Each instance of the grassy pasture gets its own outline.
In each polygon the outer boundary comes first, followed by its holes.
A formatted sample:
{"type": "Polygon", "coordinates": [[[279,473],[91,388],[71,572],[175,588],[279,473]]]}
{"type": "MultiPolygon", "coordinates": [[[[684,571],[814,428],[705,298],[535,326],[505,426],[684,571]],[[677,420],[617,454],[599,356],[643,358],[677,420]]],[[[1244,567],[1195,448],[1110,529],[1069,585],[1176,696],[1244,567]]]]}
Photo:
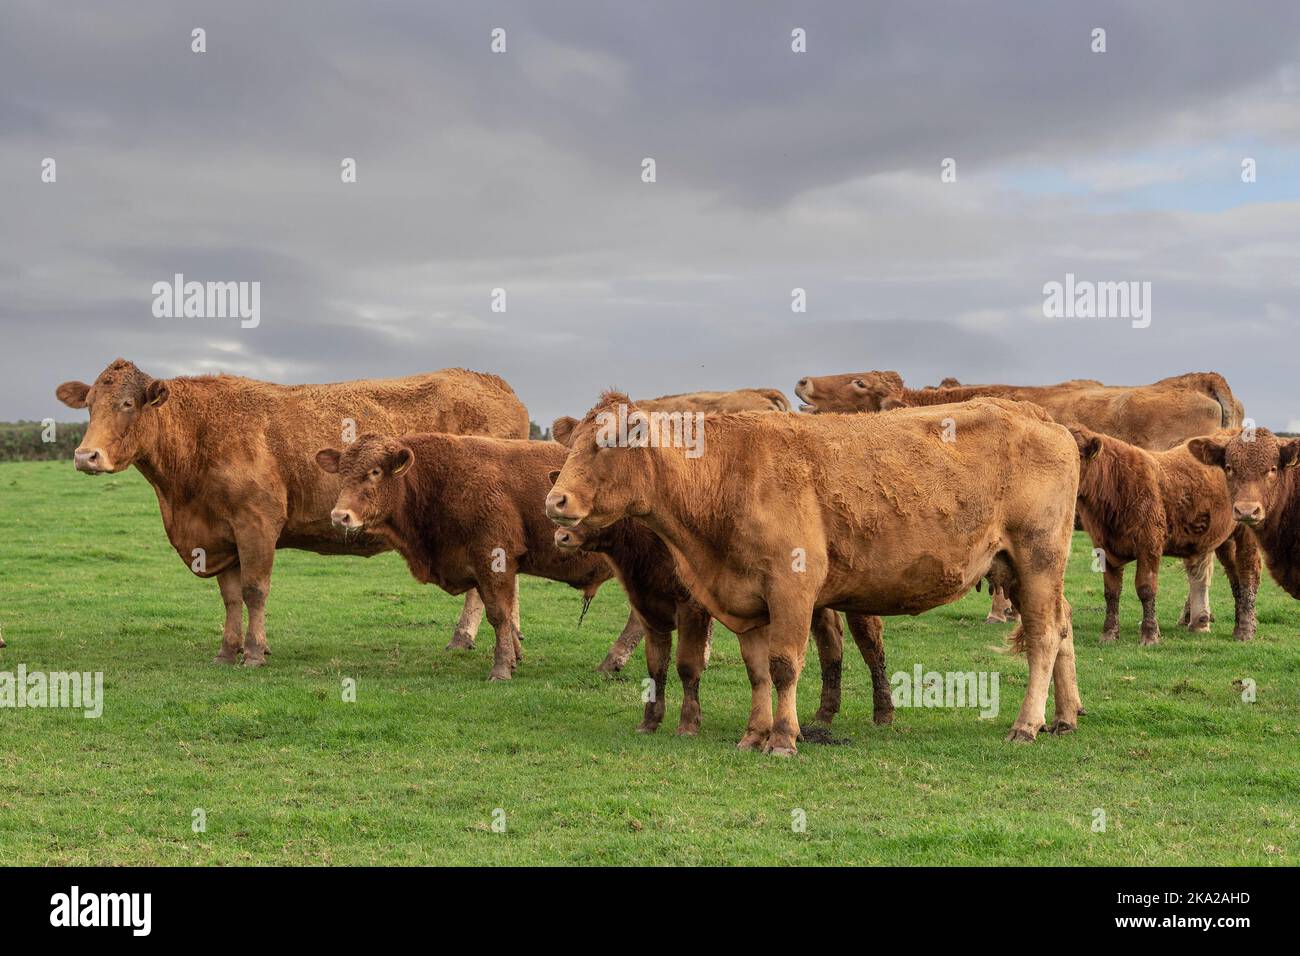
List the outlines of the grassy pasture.
{"type": "MultiPolygon", "coordinates": [[[[985,626],[986,593],[916,617],[886,620],[888,670],[999,671],[1002,713],[982,721],[975,710],[900,708],[891,728],[871,725],[869,676],[850,641],[845,652],[844,707],[835,727],[848,746],[802,746],[798,758],[785,760],[734,751],[748,712],[748,686],[735,638],[719,628],[702,688],[703,730],[695,740],[673,736],[681,689],[671,677],[668,720],[656,736],[636,735],[644,661],[638,652],[623,679],[606,680],[592,671],[627,614],[616,583],[605,586],[579,630],[577,593],[549,582],[522,580],[525,659],[513,683],[488,685],[491,633],[485,623],[475,652],[444,651],[461,601],[412,581],[397,555],[344,559],[280,551],[269,604],[270,667],[258,671],[214,666],[222,615],[216,584],[192,577],[166,542],[154,495],[137,472],[90,480],[64,462],[0,463],[0,670],[103,671],[106,702],[99,720],[69,710],[0,709],[0,864],[720,864],[1295,864],[1300,862],[1300,643],[1298,606],[1269,580],[1260,590],[1258,639],[1246,646],[1231,641],[1231,602],[1221,569],[1214,581],[1215,631],[1193,636],[1174,626],[1185,592],[1180,566],[1168,561],[1160,582],[1161,645],[1138,647],[1139,604],[1126,590],[1121,641],[1101,648],[1102,576],[1090,572],[1089,542],[1078,533],[1069,581],[1086,715],[1076,735],[1015,746],[1002,740],[1024,693],[1025,661],[996,653],[1007,626],[985,626]],[[1244,703],[1236,681],[1254,679],[1258,700],[1244,703]],[[342,701],[343,679],[356,680],[356,703],[342,701]],[[191,830],[196,808],[206,814],[206,833],[191,830]],[[807,815],[804,833],[791,828],[796,809],[807,815]],[[1097,809],[1105,811],[1105,832],[1092,829],[1097,809]],[[492,828],[496,809],[504,812],[505,832],[492,828]]],[[[818,670],[811,648],[799,705],[805,720],[816,706],[818,670]]]]}

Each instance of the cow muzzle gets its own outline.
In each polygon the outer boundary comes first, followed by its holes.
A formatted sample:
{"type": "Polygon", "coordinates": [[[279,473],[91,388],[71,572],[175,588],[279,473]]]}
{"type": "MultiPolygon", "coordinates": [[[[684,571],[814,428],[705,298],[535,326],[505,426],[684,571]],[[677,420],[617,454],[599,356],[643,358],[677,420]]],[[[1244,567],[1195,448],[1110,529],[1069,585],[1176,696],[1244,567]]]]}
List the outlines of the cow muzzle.
{"type": "Polygon", "coordinates": [[[794,390],[796,395],[801,401],[800,411],[815,411],[816,407],[812,402],[813,392],[813,386],[811,382],[808,378],[802,378],[797,382],[794,390]]]}
{"type": "Polygon", "coordinates": [[[1265,515],[1265,510],[1261,502],[1255,501],[1239,501],[1233,503],[1233,516],[1236,521],[1247,526],[1253,526],[1263,522],[1265,515]]]}
{"type": "Polygon", "coordinates": [[[334,509],[330,515],[333,526],[349,531],[358,530],[364,527],[364,522],[355,515],[352,511],[345,509],[334,509]]]}
{"type": "Polygon", "coordinates": [[[577,534],[570,530],[562,527],[563,528],[557,528],[554,534],[554,542],[557,548],[569,551],[577,550],[581,547],[581,542],[577,534]]]}
{"type": "Polygon", "coordinates": [[[561,491],[553,489],[547,496],[545,503],[546,516],[555,523],[564,526],[571,526],[579,523],[584,516],[577,513],[577,509],[569,495],[561,491]]]}
{"type": "Polygon", "coordinates": [[[101,474],[112,470],[106,456],[101,449],[95,448],[90,449],[84,448],[77,448],[74,453],[74,466],[79,471],[90,474],[101,474]]]}

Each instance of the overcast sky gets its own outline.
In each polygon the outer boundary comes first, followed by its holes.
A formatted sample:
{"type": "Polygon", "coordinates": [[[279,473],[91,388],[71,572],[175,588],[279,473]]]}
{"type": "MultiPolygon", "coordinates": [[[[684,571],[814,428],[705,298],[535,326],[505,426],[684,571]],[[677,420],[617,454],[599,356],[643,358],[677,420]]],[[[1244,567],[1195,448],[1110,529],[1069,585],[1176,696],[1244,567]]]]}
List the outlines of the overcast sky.
{"type": "Polygon", "coordinates": [[[223,371],[284,382],[331,381],[464,366],[503,374],[539,423],[586,409],[607,385],[645,396],[702,388],[791,387],[801,375],[894,368],[915,386],[942,379],[1040,383],[1085,376],[1125,385],[1192,370],[1221,370],[1260,424],[1300,429],[1300,3],[1264,2],[692,2],[138,2],[3,0],[0,28],[0,419],[85,417],[56,403],[53,388],[66,378],[90,381],[119,354],[157,376],[223,371]],[[243,330],[235,318],[154,318],[152,286],[180,272],[189,280],[261,282],[261,325],[243,330]],[[1083,280],[1151,282],[1151,321],[1044,318],[1043,286],[1069,273],[1083,280]],[[357,183],[341,182],[342,158],[356,158],[357,183]],[[206,29],[207,53],[190,52],[193,28],[206,29]],[[806,289],[807,313],[791,312],[792,288],[806,289]],[[791,52],[792,29],[806,29],[807,53],[791,52]],[[505,29],[507,52],[491,52],[491,30],[505,29]],[[657,182],[642,182],[642,158],[655,158],[657,182]],[[956,182],[941,182],[941,160],[956,160],[956,182]],[[57,182],[41,182],[44,158],[56,159],[57,182]],[[507,289],[505,314],[490,309],[495,287],[507,289]],[[1106,53],[1092,53],[1094,27],[1106,29],[1106,53]],[[1241,182],[1245,157],[1256,160],[1257,182],[1241,182]]]}

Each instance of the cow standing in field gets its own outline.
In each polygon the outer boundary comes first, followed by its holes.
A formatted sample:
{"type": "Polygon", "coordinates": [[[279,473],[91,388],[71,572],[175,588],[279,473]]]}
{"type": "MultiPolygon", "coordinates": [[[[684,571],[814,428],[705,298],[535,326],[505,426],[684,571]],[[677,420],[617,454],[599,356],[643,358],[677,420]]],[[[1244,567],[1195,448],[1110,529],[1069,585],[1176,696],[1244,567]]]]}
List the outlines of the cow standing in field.
{"type": "MultiPolygon", "coordinates": [[[[973,385],[918,389],[907,389],[896,371],[876,371],[802,378],[794,389],[807,412],[879,412],[905,407],[931,406],[981,397],[999,397],[1038,404],[1060,424],[1076,423],[1149,451],[1163,451],[1197,436],[1241,425],[1245,411],[1221,375],[1214,372],[1189,373],[1142,386],[1106,386],[1094,379],[1078,379],[1047,386],[973,385]]],[[[1191,587],[1179,623],[1193,628],[1192,609],[1197,591],[1208,595],[1213,562],[1185,565],[1191,587]]],[[[1014,609],[995,588],[988,622],[1002,622],[1014,616],[1014,609]]]]}
{"type": "MultiPolygon", "coordinates": [[[[389,549],[382,539],[369,535],[341,536],[331,523],[330,514],[340,483],[317,468],[312,453],[354,427],[401,431],[425,429],[515,437],[528,435],[528,413],[508,385],[496,376],[454,368],[405,378],[287,386],[224,375],[155,379],[127,360],[117,359],[90,385],[71,380],[57,387],[56,396],[69,407],[90,409],[90,422],[75,456],[76,469],[92,474],[117,473],[134,464],[156,491],[167,536],[184,563],[199,577],[216,577],[226,612],[218,663],[235,664],[242,652],[245,666],[262,666],[267,652],[265,614],[275,550],[294,548],[325,554],[373,555],[389,549]],[[242,634],[244,607],[248,614],[247,635],[242,634]]],[[[482,604],[468,595],[457,638],[472,634],[482,613],[482,604]]]]}
{"type": "MultiPolygon", "coordinates": [[[[556,528],[555,539],[557,547],[601,553],[607,558],[645,629],[647,666],[657,690],[652,701],[647,702],[639,732],[654,732],[662,721],[665,712],[667,667],[674,629],[678,632],[677,672],[684,688],[678,735],[698,733],[700,716],[699,683],[708,655],[714,618],[693,598],[677,571],[671,552],[652,530],[631,518],[623,518],[599,530],[577,526],[556,528]]],[[[812,632],[819,656],[822,679],[821,701],[812,723],[828,729],[840,708],[843,637],[836,611],[819,609],[813,617],[812,632]]],[[[873,683],[873,719],[876,724],[892,723],[893,703],[885,667],[881,619],[854,615],[849,618],[850,629],[870,670],[873,683]]]]}
{"type": "Polygon", "coordinates": [[[1234,519],[1249,530],[1261,549],[1272,577],[1291,597],[1300,598],[1300,469],[1295,468],[1300,459],[1300,439],[1282,439],[1263,427],[1234,434],[1197,438],[1188,443],[1189,450],[1200,462],[1224,472],[1234,519]]]}
{"type": "Polygon", "coordinates": [[[343,450],[324,448],[315,455],[319,469],[341,478],[341,488],[330,516],[336,527],[348,533],[370,532],[401,553],[416,580],[434,584],[454,595],[477,589],[497,638],[489,681],[509,680],[523,654],[517,613],[516,575],[522,573],[568,583],[589,598],[614,574],[600,555],[562,551],[554,546],[553,529],[543,511],[551,473],[563,463],[567,449],[556,443],[437,434],[407,434],[396,438],[367,433],[343,450]]]}
{"type": "MultiPolygon", "coordinates": [[[[1135,586],[1143,607],[1141,643],[1148,646],[1160,640],[1155,608],[1161,556],[1183,557],[1190,569],[1208,564],[1217,552],[1228,576],[1236,604],[1235,639],[1245,641],[1255,636],[1255,601],[1259,578],[1259,550],[1244,528],[1236,527],[1223,473],[1201,463],[1184,444],[1163,452],[1150,452],[1079,426],[1070,426],[1080,451],[1081,467],[1077,507],[1085,530],[1104,554],[1106,614],[1101,641],[1114,641],[1119,633],[1118,609],[1125,565],[1136,560],[1135,586]]],[[[1210,631],[1208,592],[1192,586],[1191,630],[1210,631]]],[[[1208,572],[1195,574],[1196,579],[1208,581],[1208,572]]]]}
{"type": "Polygon", "coordinates": [[[1055,732],[1074,731],[1079,707],[1070,612],[1063,590],[1078,481],[1078,449],[1069,433],[1032,405],[989,399],[945,407],[951,430],[929,409],[916,409],[885,416],[807,416],[742,413],[705,418],[702,454],[695,458],[644,428],[645,417],[620,393],[606,393],[578,427],[569,456],[545,503],[556,524],[602,529],[626,516],[641,520],[665,542],[690,593],[716,618],[738,634],[752,689],[751,716],[738,747],[793,755],[799,730],[795,697],[813,612],[819,606],[864,615],[914,614],[957,600],[985,576],[1008,590],[1022,613],[1013,641],[1029,658],[1029,689],[1008,739],[1032,741],[1043,726],[1049,678],[1055,680],[1055,732]],[[611,422],[629,423],[612,444],[611,422]],[[775,721],[770,697],[774,686],[778,696],[775,721]]]}

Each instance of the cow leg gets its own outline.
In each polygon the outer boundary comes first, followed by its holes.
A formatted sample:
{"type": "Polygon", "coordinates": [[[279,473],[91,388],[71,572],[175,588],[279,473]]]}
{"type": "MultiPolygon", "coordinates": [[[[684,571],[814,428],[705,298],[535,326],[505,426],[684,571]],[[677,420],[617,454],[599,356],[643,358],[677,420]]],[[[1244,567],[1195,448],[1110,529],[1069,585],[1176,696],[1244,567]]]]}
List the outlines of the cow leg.
{"type": "Polygon", "coordinates": [[[241,595],[248,612],[248,625],[244,640],[243,666],[251,667],[263,666],[266,662],[267,644],[265,630],[265,616],[278,529],[274,529],[265,536],[237,538],[241,595]]]}
{"type": "Polygon", "coordinates": [[[677,671],[683,687],[683,698],[677,735],[695,736],[699,731],[701,712],[699,697],[700,678],[706,663],[706,654],[711,637],[712,617],[700,608],[678,602],[676,617],[678,638],[677,653],[677,671]]]}
{"type": "Polygon", "coordinates": [[[1143,608],[1140,644],[1145,645],[1153,645],[1159,642],[1159,626],[1156,614],[1156,601],[1158,586],[1159,552],[1149,552],[1144,555],[1139,555],[1135,575],[1135,586],[1143,608]]]}
{"type": "Polygon", "coordinates": [[[769,650],[768,627],[762,626],[738,635],[742,656],[751,685],[751,711],[745,733],[737,745],[739,750],[762,750],[767,742],[773,725],[771,700],[772,680],[769,664],[769,650]]]}
{"type": "Polygon", "coordinates": [[[873,689],[873,722],[878,725],[893,724],[894,706],[891,689],[886,670],[883,637],[883,622],[880,617],[864,615],[846,615],[850,631],[870,671],[873,689]]]}
{"type": "MultiPolygon", "coordinates": [[[[1055,672],[1056,660],[1062,643],[1060,627],[1060,605],[1062,601],[1059,573],[1054,582],[1049,572],[1041,572],[1026,580],[1022,576],[1019,590],[1021,621],[1013,635],[1013,643],[1026,652],[1028,661],[1028,684],[1024,700],[1007,740],[1028,742],[1034,740],[1040,728],[1045,727],[1045,711],[1049,683],[1055,672]]],[[[1077,698],[1075,702],[1077,717],[1077,698]]]]}
{"type": "Polygon", "coordinates": [[[465,593],[464,604],[452,638],[445,649],[474,649],[477,632],[484,614],[484,602],[477,589],[471,589],[465,593]]]}
{"type": "Polygon", "coordinates": [[[1239,641],[1249,641],[1254,637],[1256,629],[1256,596],[1260,578],[1260,557],[1257,543],[1252,533],[1245,528],[1238,528],[1231,537],[1216,550],[1230,582],[1235,604],[1235,619],[1234,638],[1239,641]]]}
{"type": "Polygon", "coordinates": [[[645,629],[638,615],[633,610],[629,616],[624,628],[618,637],[608,650],[606,657],[598,667],[597,671],[604,674],[615,674],[624,667],[632,654],[645,635],[645,629]]]}
{"type": "Polygon", "coordinates": [[[646,629],[645,651],[649,676],[653,684],[652,697],[646,701],[642,722],[637,728],[638,733],[654,733],[662,722],[666,707],[665,695],[668,665],[672,648],[672,633],[646,629]]]}
{"type": "Polygon", "coordinates": [[[504,573],[487,570],[479,578],[479,592],[484,602],[486,615],[495,632],[494,662],[488,677],[488,681],[499,681],[510,680],[519,660],[522,649],[520,639],[514,622],[513,611],[517,586],[515,571],[511,568],[504,573]]]}
{"type": "Polygon", "coordinates": [[[1180,620],[1190,631],[1203,633],[1211,631],[1211,619],[1209,599],[1210,581],[1214,555],[1210,552],[1184,559],[1184,567],[1188,582],[1188,596],[1184,609],[1184,616],[1180,620]]]}
{"type": "Polygon", "coordinates": [[[1077,680],[1071,606],[1062,595],[1057,625],[1059,641],[1053,672],[1054,694],[1054,721],[1049,731],[1056,734],[1070,733],[1077,729],[1078,715],[1083,712],[1077,680]]]}
{"type": "Polygon", "coordinates": [[[1118,638],[1120,631],[1118,613],[1123,581],[1123,565],[1113,564],[1108,554],[1105,559],[1104,580],[1104,590],[1106,606],[1105,620],[1100,641],[1111,642],[1118,638]]]}
{"type": "Polygon", "coordinates": [[[797,714],[797,685],[805,660],[812,609],[811,605],[800,608],[782,609],[771,612],[774,620],[768,626],[769,675],[777,693],[776,714],[763,752],[783,756],[795,755],[800,730],[797,714]]]}
{"type": "Polygon", "coordinates": [[[990,585],[991,607],[985,623],[1003,623],[1017,618],[1018,614],[1002,587],[990,585]]]}
{"type": "Polygon", "coordinates": [[[237,664],[243,641],[243,628],[244,606],[241,590],[240,572],[238,567],[233,567],[217,575],[220,593],[225,607],[225,619],[222,644],[218,654],[214,659],[214,663],[233,665],[237,664]]]}
{"type": "Polygon", "coordinates": [[[837,612],[829,608],[823,608],[813,613],[811,631],[818,654],[822,680],[820,704],[813,718],[812,723],[829,727],[840,709],[843,647],[843,634],[837,612]]]}

